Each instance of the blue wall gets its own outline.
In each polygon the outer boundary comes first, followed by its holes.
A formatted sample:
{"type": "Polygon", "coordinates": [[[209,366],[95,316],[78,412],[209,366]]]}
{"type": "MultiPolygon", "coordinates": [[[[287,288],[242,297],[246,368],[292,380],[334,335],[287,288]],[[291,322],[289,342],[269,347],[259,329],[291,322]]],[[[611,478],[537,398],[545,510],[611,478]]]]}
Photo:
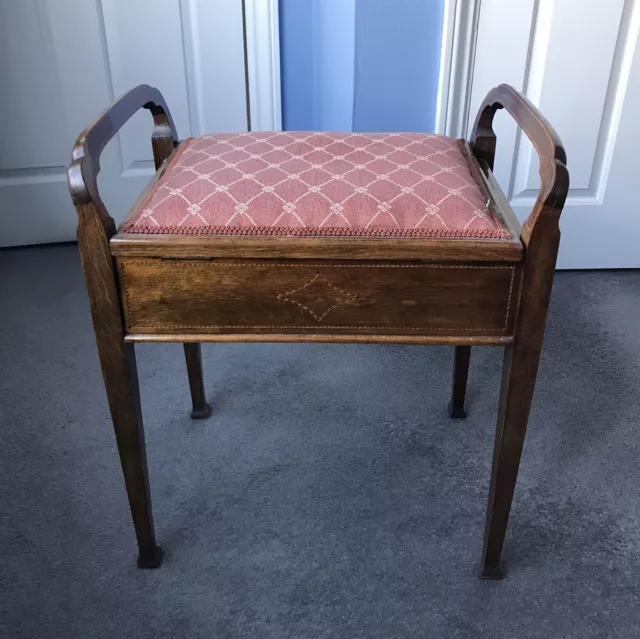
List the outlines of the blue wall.
{"type": "Polygon", "coordinates": [[[433,132],[438,85],[444,5],[442,0],[358,0],[356,10],[356,23],[355,94],[353,127],[355,131],[402,131],[433,132]]]}
{"type": "Polygon", "coordinates": [[[314,76],[314,46],[312,40],[314,13],[314,0],[280,0],[279,14],[280,18],[281,89],[282,93],[282,111],[283,129],[288,130],[301,130],[314,129],[315,117],[314,76]]]}
{"type": "Polygon", "coordinates": [[[315,8],[312,39],[310,43],[314,51],[314,70],[313,81],[315,92],[315,106],[314,129],[329,131],[350,131],[353,123],[354,85],[356,0],[315,0],[315,8]]]}
{"type": "Polygon", "coordinates": [[[386,131],[397,130],[431,132],[434,126],[441,43],[444,0],[280,0],[283,127],[288,130],[386,131]]]}

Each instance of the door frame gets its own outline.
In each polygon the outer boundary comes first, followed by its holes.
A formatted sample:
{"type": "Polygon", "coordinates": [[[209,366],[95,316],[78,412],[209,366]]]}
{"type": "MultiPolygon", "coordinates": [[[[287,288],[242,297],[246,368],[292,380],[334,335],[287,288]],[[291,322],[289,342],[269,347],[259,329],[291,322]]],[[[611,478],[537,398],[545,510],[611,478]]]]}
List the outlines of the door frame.
{"type": "Polygon", "coordinates": [[[282,129],[281,100],[279,10],[278,0],[242,0],[245,36],[245,57],[247,84],[248,129],[255,131],[276,131],[282,129]]]}
{"type": "MultiPolygon", "coordinates": [[[[481,0],[444,0],[443,29],[434,132],[453,137],[466,137],[469,114],[481,0]]],[[[279,0],[242,0],[245,26],[248,120],[250,130],[282,130],[279,8],[279,0]]]]}
{"type": "Polygon", "coordinates": [[[444,0],[444,8],[441,57],[436,108],[435,132],[442,135],[459,138],[467,137],[469,113],[480,11],[481,0],[444,0]]]}

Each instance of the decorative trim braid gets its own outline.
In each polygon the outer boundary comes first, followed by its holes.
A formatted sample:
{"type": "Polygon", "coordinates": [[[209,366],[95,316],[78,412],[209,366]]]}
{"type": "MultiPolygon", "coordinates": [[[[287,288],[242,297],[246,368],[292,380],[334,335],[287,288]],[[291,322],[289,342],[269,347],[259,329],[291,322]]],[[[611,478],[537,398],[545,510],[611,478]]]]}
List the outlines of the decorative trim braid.
{"type": "Polygon", "coordinates": [[[462,238],[512,239],[507,230],[473,229],[462,231],[454,229],[402,229],[382,227],[372,228],[312,227],[275,227],[257,226],[253,227],[229,226],[184,227],[169,226],[149,227],[139,227],[134,223],[130,223],[122,231],[129,233],[152,234],[164,234],[222,236],[280,236],[313,237],[327,236],[336,237],[383,237],[422,238],[439,237],[462,238]]]}

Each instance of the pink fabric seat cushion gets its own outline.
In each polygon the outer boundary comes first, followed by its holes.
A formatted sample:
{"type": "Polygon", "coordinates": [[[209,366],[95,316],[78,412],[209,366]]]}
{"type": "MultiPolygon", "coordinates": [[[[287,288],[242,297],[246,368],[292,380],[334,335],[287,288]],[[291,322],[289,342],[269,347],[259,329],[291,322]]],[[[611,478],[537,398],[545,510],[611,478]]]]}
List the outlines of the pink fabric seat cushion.
{"type": "Polygon", "coordinates": [[[255,132],[251,133],[207,135],[185,141],[149,195],[122,230],[131,233],[220,235],[247,235],[441,237],[509,238],[510,234],[499,217],[493,214],[486,196],[475,179],[465,150],[460,141],[442,136],[416,133],[366,134],[296,132],[255,132]]]}

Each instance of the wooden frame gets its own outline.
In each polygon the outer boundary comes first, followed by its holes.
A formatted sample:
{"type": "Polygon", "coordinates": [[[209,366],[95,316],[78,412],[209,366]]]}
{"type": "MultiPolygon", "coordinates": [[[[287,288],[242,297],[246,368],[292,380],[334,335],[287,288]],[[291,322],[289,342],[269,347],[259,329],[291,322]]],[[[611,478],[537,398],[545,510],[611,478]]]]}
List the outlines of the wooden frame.
{"type": "Polygon", "coordinates": [[[556,132],[528,100],[506,84],[491,90],[479,112],[468,147],[484,188],[515,238],[510,240],[442,239],[146,236],[118,233],[96,189],[100,154],[108,141],[139,108],[149,109],[154,119],[152,142],[158,180],[179,142],[164,99],[156,89],[143,85],[126,94],[82,133],[74,147],[69,172],[69,188],[79,216],[78,238],[100,358],[139,548],[139,567],[157,567],[162,555],[155,541],[133,343],[171,341],[184,343],[195,418],[207,417],[211,411],[205,400],[199,343],[221,341],[271,341],[448,344],[455,345],[455,365],[450,414],[454,417],[466,417],[465,398],[471,345],[505,346],[505,359],[490,488],[481,577],[501,578],[500,558],[532,399],[560,235],[558,221],[568,190],[566,157],[556,132]],[[499,108],[505,108],[529,136],[540,157],[541,191],[522,231],[492,175],[496,138],[491,125],[499,108]]]}

